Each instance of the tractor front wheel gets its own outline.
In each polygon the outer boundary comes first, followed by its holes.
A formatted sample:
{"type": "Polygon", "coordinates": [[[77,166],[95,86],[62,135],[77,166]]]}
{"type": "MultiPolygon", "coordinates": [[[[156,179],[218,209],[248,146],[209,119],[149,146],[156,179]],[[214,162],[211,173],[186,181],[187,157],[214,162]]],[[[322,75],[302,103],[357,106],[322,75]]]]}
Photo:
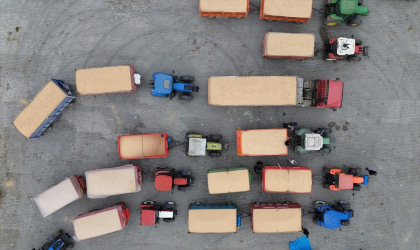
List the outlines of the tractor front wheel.
{"type": "Polygon", "coordinates": [[[179,95],[179,100],[185,100],[189,101],[193,99],[193,96],[187,95],[179,95]]]}
{"type": "Polygon", "coordinates": [[[178,186],[178,190],[181,191],[186,191],[187,189],[187,187],[185,186],[178,186]]]}
{"type": "Polygon", "coordinates": [[[348,25],[352,27],[356,27],[361,25],[362,23],[362,19],[358,18],[354,18],[356,19],[352,19],[348,21],[348,25]]]}
{"type": "Polygon", "coordinates": [[[221,153],[211,152],[213,153],[209,153],[209,156],[212,157],[221,157],[221,153]]]}
{"type": "Polygon", "coordinates": [[[350,204],[348,202],[344,201],[338,201],[337,203],[337,207],[341,209],[346,210],[350,209],[350,204]]]}
{"type": "Polygon", "coordinates": [[[222,135],[218,135],[213,134],[209,135],[209,139],[212,140],[221,140],[223,138],[222,135]]]}
{"type": "Polygon", "coordinates": [[[331,151],[331,149],[329,148],[322,148],[321,150],[322,154],[330,153],[331,151]]]}
{"type": "Polygon", "coordinates": [[[358,0],[358,6],[362,6],[363,4],[363,0],[358,0]]]}
{"type": "Polygon", "coordinates": [[[322,201],[314,201],[313,203],[313,207],[316,209],[318,209],[318,207],[323,206],[327,206],[328,204],[326,202],[322,201]]]}

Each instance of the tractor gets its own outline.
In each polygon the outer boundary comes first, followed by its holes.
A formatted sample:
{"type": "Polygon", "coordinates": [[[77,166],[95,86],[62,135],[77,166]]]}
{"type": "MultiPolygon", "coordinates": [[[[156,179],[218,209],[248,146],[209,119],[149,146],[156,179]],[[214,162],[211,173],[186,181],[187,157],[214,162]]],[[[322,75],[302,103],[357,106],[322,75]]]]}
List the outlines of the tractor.
{"type": "Polygon", "coordinates": [[[188,93],[194,92],[198,92],[200,87],[189,84],[194,81],[194,77],[189,75],[177,76],[173,75],[175,73],[174,70],[172,75],[167,74],[166,73],[156,72],[153,75],[153,79],[152,83],[153,85],[152,95],[160,97],[169,97],[172,101],[172,98],[176,96],[176,91],[184,93],[178,96],[180,100],[191,100],[194,98],[188,93]]]}
{"type": "Polygon", "coordinates": [[[350,219],[354,216],[354,212],[350,208],[350,203],[343,201],[338,201],[335,206],[333,205],[329,205],[323,201],[314,201],[313,204],[315,209],[316,209],[315,213],[315,217],[313,218],[313,222],[317,225],[324,227],[328,229],[333,229],[338,228],[342,226],[350,226],[350,219]]]}
{"type": "Polygon", "coordinates": [[[369,179],[368,175],[361,175],[361,169],[358,167],[348,167],[344,164],[341,168],[329,166],[324,166],[323,169],[324,173],[326,173],[325,177],[325,181],[323,185],[324,188],[329,189],[334,191],[345,190],[349,190],[360,191],[361,187],[360,183],[367,186],[369,179]]]}
{"type": "MultiPolygon", "coordinates": [[[[61,229],[54,234],[49,237],[48,236],[47,242],[38,250],[63,250],[70,249],[74,247],[74,244],[70,241],[71,237],[68,233],[64,233],[61,229]]],[[[35,250],[35,248],[31,249],[35,250]]]]}
{"type": "Polygon", "coordinates": [[[350,62],[357,62],[361,61],[361,57],[357,55],[360,54],[364,56],[368,56],[368,46],[361,47],[363,41],[349,38],[340,37],[338,38],[333,38],[329,40],[326,44],[327,48],[327,53],[324,57],[324,60],[329,61],[343,60],[345,59],[350,62]]]}
{"type": "Polygon", "coordinates": [[[158,167],[155,173],[155,189],[159,191],[173,191],[175,185],[177,185],[179,191],[186,191],[189,186],[194,183],[194,179],[191,175],[190,171],[185,169],[178,171],[169,168],[163,167],[158,167]]]}
{"type": "Polygon", "coordinates": [[[141,203],[140,212],[141,213],[140,220],[140,224],[141,226],[146,225],[156,225],[159,221],[161,218],[164,222],[168,223],[173,222],[175,221],[175,217],[177,214],[177,210],[175,210],[175,203],[173,202],[167,202],[162,206],[158,205],[153,201],[146,201],[141,203]]]}
{"type": "Polygon", "coordinates": [[[221,141],[223,137],[219,135],[212,134],[207,137],[200,134],[194,133],[187,133],[186,136],[187,140],[186,155],[189,156],[205,156],[207,150],[210,157],[220,157],[222,149],[228,150],[229,145],[227,142],[222,145],[221,141]]]}
{"type": "Polygon", "coordinates": [[[327,16],[325,20],[324,24],[328,26],[336,26],[346,21],[349,26],[354,27],[358,26],[362,24],[362,19],[357,16],[369,16],[369,10],[363,4],[363,0],[325,0],[325,5],[328,7],[326,12],[327,16]]]}
{"type": "Polygon", "coordinates": [[[308,128],[295,128],[295,134],[292,138],[292,144],[294,147],[295,152],[302,154],[310,153],[313,151],[317,151],[322,153],[322,155],[331,152],[331,148],[328,145],[334,141],[334,138],[324,136],[331,133],[331,129],[327,128],[319,128],[314,131],[308,128]]]}

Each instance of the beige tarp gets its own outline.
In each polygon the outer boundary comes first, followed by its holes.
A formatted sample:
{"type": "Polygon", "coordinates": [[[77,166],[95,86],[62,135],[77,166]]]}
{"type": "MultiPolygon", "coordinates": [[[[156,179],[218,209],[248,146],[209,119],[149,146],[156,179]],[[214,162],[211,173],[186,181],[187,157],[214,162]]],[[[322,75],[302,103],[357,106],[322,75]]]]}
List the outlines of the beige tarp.
{"type": "Polygon", "coordinates": [[[129,65],[124,66],[119,66],[107,67],[84,69],[78,69],[75,74],[76,80],[77,91],[79,95],[90,95],[103,94],[117,92],[129,92],[133,90],[132,79],[133,76],[129,65]]]}
{"type": "Polygon", "coordinates": [[[297,193],[301,192],[305,193],[306,192],[311,192],[312,188],[312,175],[311,170],[298,170],[276,169],[266,169],[264,179],[265,177],[265,187],[266,191],[277,192],[297,192],[297,193]]]}
{"type": "Polygon", "coordinates": [[[66,95],[54,82],[50,80],[24,109],[15,119],[13,122],[14,126],[26,137],[29,138],[38,128],[51,114],[57,107],[66,97],[66,95]]]}
{"type": "Polygon", "coordinates": [[[268,56],[284,56],[307,57],[314,57],[315,38],[315,34],[309,34],[287,33],[280,33],[270,32],[266,34],[265,55],[268,56]]]}
{"type": "Polygon", "coordinates": [[[200,10],[203,12],[231,12],[242,13],[246,13],[248,8],[248,0],[200,0],[200,10]]]}
{"type": "Polygon", "coordinates": [[[85,172],[86,177],[87,195],[90,198],[104,198],[109,196],[130,193],[138,192],[141,188],[138,182],[138,171],[136,167],[132,165],[125,165],[120,167],[110,168],[96,169],[85,172]]]}
{"type": "Polygon", "coordinates": [[[242,131],[241,139],[242,155],[283,155],[288,153],[288,149],[285,143],[287,139],[287,129],[262,129],[260,130],[250,130],[242,131]]]}
{"type": "Polygon", "coordinates": [[[84,195],[83,191],[77,179],[73,176],[65,179],[56,185],[48,189],[35,197],[34,199],[44,218],[45,217],[53,213],[74,201],[80,199],[84,195]]]}
{"type": "Polygon", "coordinates": [[[247,77],[208,77],[208,104],[218,106],[278,106],[297,105],[297,76],[249,76],[247,77]]]}
{"type": "Polygon", "coordinates": [[[207,173],[209,193],[212,194],[228,193],[233,192],[241,192],[250,190],[249,172],[246,168],[242,170],[240,170],[221,172],[211,172],[207,173]]]}
{"type": "Polygon", "coordinates": [[[188,209],[188,227],[189,233],[235,233],[237,229],[237,209],[188,209]]]}
{"type": "Polygon", "coordinates": [[[77,217],[73,220],[73,224],[75,235],[78,241],[92,238],[114,232],[122,230],[124,227],[125,223],[121,220],[120,215],[122,212],[120,207],[115,206],[112,208],[90,213],[86,215],[82,215],[77,217]]]}
{"type": "Polygon", "coordinates": [[[306,18],[310,18],[312,15],[312,4],[313,0],[264,0],[264,9],[263,11],[264,15],[277,16],[291,17],[306,18]]]}
{"type": "Polygon", "coordinates": [[[145,135],[123,136],[119,137],[119,143],[120,157],[123,159],[130,159],[135,158],[152,156],[165,155],[165,148],[166,144],[165,139],[161,134],[154,135],[145,135]]]}
{"type": "Polygon", "coordinates": [[[253,233],[279,233],[294,232],[298,232],[302,231],[302,219],[301,208],[290,208],[284,209],[254,209],[252,221],[253,225],[253,233]]]}

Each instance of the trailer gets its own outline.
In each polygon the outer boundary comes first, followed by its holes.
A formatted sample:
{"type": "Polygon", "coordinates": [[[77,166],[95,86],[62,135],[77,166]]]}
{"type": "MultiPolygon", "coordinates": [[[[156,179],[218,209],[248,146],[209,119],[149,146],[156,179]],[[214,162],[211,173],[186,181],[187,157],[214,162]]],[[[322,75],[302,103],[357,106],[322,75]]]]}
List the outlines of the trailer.
{"type": "Polygon", "coordinates": [[[252,182],[252,174],[247,167],[236,167],[232,168],[228,168],[212,169],[207,171],[208,184],[209,194],[219,194],[226,193],[243,192],[250,191],[250,182],[252,182]]]}
{"type": "Polygon", "coordinates": [[[315,34],[291,33],[267,32],[263,39],[263,58],[300,59],[308,59],[313,57],[315,49],[315,34]]]}
{"type": "Polygon", "coordinates": [[[214,18],[217,17],[234,17],[240,19],[248,16],[249,10],[249,0],[228,0],[230,1],[222,0],[200,0],[199,7],[199,16],[202,17],[214,18]]]}
{"type": "Polygon", "coordinates": [[[84,214],[79,215],[72,220],[74,231],[75,232],[73,237],[76,241],[80,241],[93,238],[104,235],[114,232],[121,231],[128,223],[128,219],[130,218],[130,214],[129,209],[125,207],[124,203],[119,203],[119,204],[106,208],[99,210],[94,210],[84,214]]]}
{"type": "Polygon", "coordinates": [[[193,203],[189,205],[188,212],[188,233],[236,233],[241,224],[241,217],[238,212],[237,205],[231,203],[223,204],[224,205],[209,204],[193,203]]]}
{"type": "Polygon", "coordinates": [[[65,179],[56,185],[48,189],[35,197],[34,200],[44,218],[51,214],[57,211],[67,205],[83,197],[86,192],[86,186],[85,182],[83,178],[76,175],[70,177],[65,179]]]}
{"type": "Polygon", "coordinates": [[[213,106],[293,106],[336,109],[342,106],[343,89],[344,85],[339,79],[335,80],[327,80],[321,79],[305,81],[303,78],[296,76],[213,76],[208,78],[208,105],[213,106]]]}
{"type": "Polygon", "coordinates": [[[118,137],[118,145],[119,159],[127,160],[128,159],[137,159],[160,158],[168,156],[168,137],[167,133],[155,133],[153,134],[145,134],[123,135],[118,137]]]}
{"type": "Polygon", "coordinates": [[[116,66],[95,68],[83,69],[79,69],[75,70],[75,78],[77,90],[78,95],[82,96],[97,95],[107,94],[126,93],[130,93],[138,91],[136,85],[140,84],[141,76],[135,72],[134,66],[128,65],[123,66],[116,66]]]}
{"type": "Polygon", "coordinates": [[[135,193],[141,190],[142,182],[142,174],[140,166],[138,165],[127,164],[119,167],[109,168],[95,169],[85,172],[87,187],[87,196],[90,198],[105,198],[110,196],[131,193],[135,193]]]}
{"type": "Polygon", "coordinates": [[[11,123],[28,139],[38,138],[52,128],[52,124],[59,116],[75,99],[77,95],[64,81],[56,79],[51,79],[26,106],[16,118],[11,123]]]}
{"type": "Polygon", "coordinates": [[[287,134],[287,129],[255,129],[253,130],[236,130],[237,148],[237,154],[241,156],[261,156],[284,155],[288,155],[288,147],[284,144],[289,138],[287,134]]]}
{"type": "Polygon", "coordinates": [[[265,192],[278,193],[312,193],[312,171],[309,167],[281,166],[265,166],[262,171],[262,187],[265,192]]]}
{"type": "Polygon", "coordinates": [[[260,15],[260,20],[273,21],[283,21],[301,23],[305,23],[309,21],[312,16],[312,12],[313,0],[300,0],[296,1],[284,0],[261,0],[260,15]]]}
{"type": "Polygon", "coordinates": [[[302,209],[299,203],[255,203],[251,205],[251,227],[254,233],[281,233],[302,232],[302,209]]]}

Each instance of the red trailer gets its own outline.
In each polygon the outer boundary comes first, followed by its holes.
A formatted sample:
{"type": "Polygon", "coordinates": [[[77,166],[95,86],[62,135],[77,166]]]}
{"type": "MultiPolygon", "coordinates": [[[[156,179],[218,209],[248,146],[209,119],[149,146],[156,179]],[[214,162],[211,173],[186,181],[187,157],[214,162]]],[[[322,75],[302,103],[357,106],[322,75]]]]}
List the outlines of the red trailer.
{"type": "Polygon", "coordinates": [[[230,1],[222,0],[200,0],[199,7],[199,16],[202,17],[214,18],[217,17],[230,17],[243,18],[248,16],[249,8],[249,0],[228,0],[230,1]]]}
{"type": "Polygon", "coordinates": [[[159,158],[166,157],[168,154],[168,137],[167,133],[156,133],[154,134],[143,134],[127,135],[123,135],[118,137],[118,145],[119,159],[136,159],[159,158]]]}
{"type": "Polygon", "coordinates": [[[140,80],[141,76],[138,74],[136,74],[134,66],[128,65],[124,66],[119,66],[105,67],[85,69],[81,69],[75,70],[75,79],[77,90],[77,94],[81,96],[96,95],[106,94],[125,93],[137,92],[136,84],[140,84],[140,80]]]}
{"type": "Polygon", "coordinates": [[[130,214],[129,209],[125,207],[124,203],[119,203],[117,205],[99,210],[94,210],[90,212],[80,215],[73,219],[74,235],[74,239],[78,241],[84,240],[92,238],[119,231],[123,229],[128,223],[128,219],[130,218],[130,214]]]}
{"type": "Polygon", "coordinates": [[[261,0],[260,15],[260,20],[275,21],[284,21],[302,23],[306,23],[311,19],[312,15],[312,10],[313,0],[297,0],[293,1],[289,0],[261,0]]]}
{"type": "Polygon", "coordinates": [[[253,130],[236,130],[237,138],[237,154],[243,156],[260,156],[283,155],[288,155],[288,147],[284,144],[289,138],[287,134],[287,129],[255,129],[253,130]]]}
{"type": "Polygon", "coordinates": [[[314,57],[315,39],[315,34],[291,33],[269,32],[263,37],[263,58],[271,58],[294,59],[308,59],[314,57]]]}
{"type": "Polygon", "coordinates": [[[298,232],[302,232],[302,211],[301,207],[299,203],[255,203],[251,205],[251,227],[254,233],[279,233],[298,232]]]}
{"type": "Polygon", "coordinates": [[[262,171],[262,187],[265,192],[280,193],[312,193],[312,170],[307,167],[300,167],[290,166],[286,167],[282,166],[265,166],[262,171]]]}

